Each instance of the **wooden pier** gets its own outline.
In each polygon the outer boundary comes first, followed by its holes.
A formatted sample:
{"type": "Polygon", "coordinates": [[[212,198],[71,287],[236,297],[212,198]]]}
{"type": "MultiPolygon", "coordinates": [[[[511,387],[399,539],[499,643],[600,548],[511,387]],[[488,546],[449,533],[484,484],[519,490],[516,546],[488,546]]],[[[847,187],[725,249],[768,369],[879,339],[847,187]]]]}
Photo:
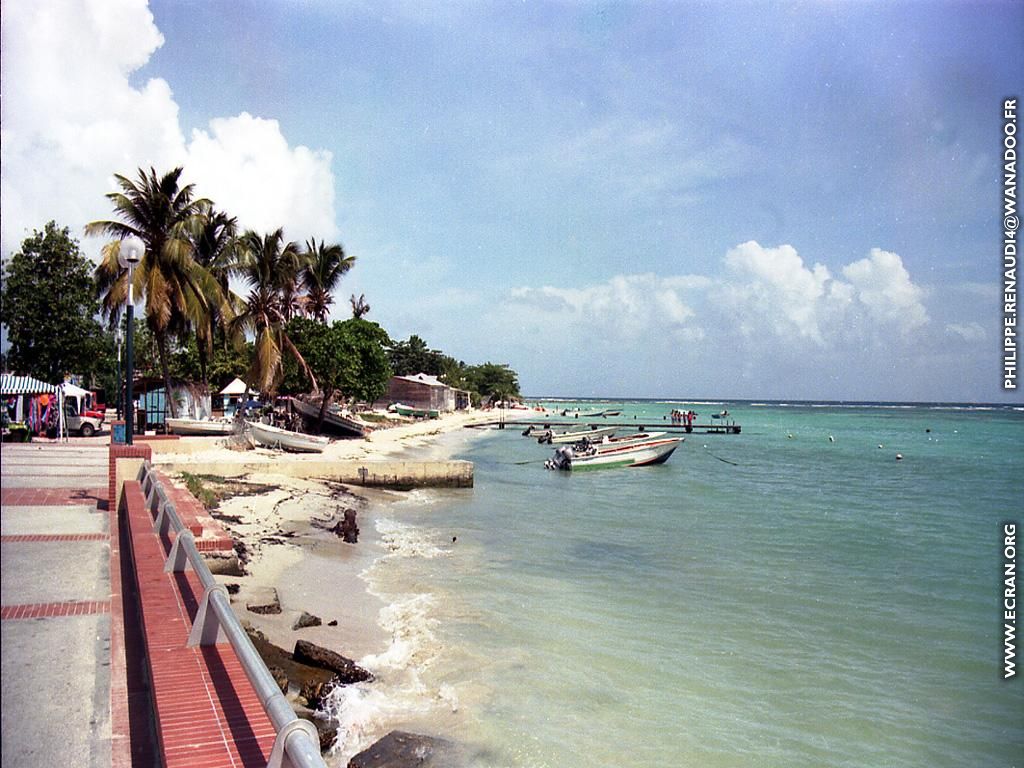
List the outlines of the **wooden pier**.
{"type": "Polygon", "coordinates": [[[532,421],[522,420],[508,420],[487,422],[467,425],[467,428],[486,428],[493,427],[524,430],[529,427],[539,430],[555,427],[573,427],[580,432],[589,427],[596,428],[611,427],[622,428],[640,432],[649,431],[660,431],[689,434],[741,434],[741,425],[727,419],[719,423],[689,425],[664,421],[638,421],[620,422],[574,419],[557,421],[537,420],[532,421]]]}

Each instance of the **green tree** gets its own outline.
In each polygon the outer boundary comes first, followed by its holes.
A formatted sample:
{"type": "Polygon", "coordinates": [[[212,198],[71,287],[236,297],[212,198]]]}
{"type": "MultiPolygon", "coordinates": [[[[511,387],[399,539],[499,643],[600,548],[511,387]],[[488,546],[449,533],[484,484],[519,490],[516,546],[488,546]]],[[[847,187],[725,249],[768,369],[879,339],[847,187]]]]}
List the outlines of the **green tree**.
{"type": "Polygon", "coordinates": [[[10,347],[7,363],[14,370],[53,383],[62,381],[65,375],[74,373],[90,376],[104,373],[104,354],[109,343],[96,316],[99,311],[91,275],[92,264],[81,252],[77,241],[72,238],[67,227],[60,228],[51,220],[41,232],[37,230],[22,242],[21,248],[4,267],[0,321],[7,327],[10,347]]]}
{"type": "Polygon", "coordinates": [[[206,270],[217,283],[225,302],[212,302],[205,316],[195,325],[195,342],[198,366],[198,378],[208,386],[210,361],[214,354],[215,344],[226,351],[229,341],[237,348],[242,345],[244,338],[241,334],[236,334],[229,339],[228,330],[230,321],[241,308],[241,301],[230,291],[229,284],[230,271],[234,259],[237,222],[235,218],[211,207],[204,210],[197,229],[190,234],[194,257],[197,263],[206,270]]]}
{"type": "Polygon", "coordinates": [[[383,395],[387,388],[387,383],[393,374],[386,350],[391,341],[385,330],[376,323],[359,318],[352,318],[335,324],[341,328],[346,341],[350,358],[355,361],[355,366],[350,369],[351,375],[342,382],[341,389],[350,400],[372,403],[383,395]]]}
{"type": "Polygon", "coordinates": [[[284,376],[283,354],[286,350],[295,357],[314,390],[318,389],[316,378],[287,333],[286,324],[294,314],[292,304],[295,294],[295,286],[303,266],[303,258],[294,242],[285,242],[282,228],[264,236],[250,230],[243,235],[238,244],[238,256],[232,271],[249,286],[249,292],[232,326],[254,336],[255,344],[249,377],[261,391],[272,396],[278,391],[284,376]]]}
{"type": "MultiPolygon", "coordinates": [[[[336,321],[329,326],[304,318],[294,318],[288,323],[287,330],[318,380],[323,394],[321,418],[331,397],[340,391],[348,400],[372,402],[382,395],[392,374],[385,348],[390,342],[388,335],[378,324],[355,318],[344,321],[336,321]]],[[[296,391],[302,391],[304,382],[300,379],[296,384],[296,391]]]]}
{"type": "Polygon", "coordinates": [[[481,365],[469,366],[465,372],[465,378],[471,390],[479,395],[481,399],[506,399],[520,396],[517,375],[507,364],[496,364],[488,362],[481,365]]]}
{"type": "Polygon", "coordinates": [[[303,287],[306,293],[305,310],[307,314],[322,323],[326,323],[333,299],[332,293],[343,275],[351,269],[355,262],[355,256],[346,256],[341,244],[326,244],[322,239],[319,243],[313,238],[306,243],[305,256],[305,265],[301,277],[303,287]]]}
{"type": "MultiPolygon", "coordinates": [[[[103,259],[95,273],[106,314],[119,315],[127,295],[127,271],[120,268],[117,260],[121,241],[132,235],[140,237],[147,249],[134,273],[134,288],[144,297],[146,322],[156,339],[165,386],[170,390],[170,343],[173,338],[184,338],[191,329],[204,325],[212,306],[220,306],[226,312],[231,312],[219,284],[195,259],[191,234],[199,229],[204,213],[212,203],[203,199],[194,199],[193,185],[178,186],[183,168],[178,167],[159,178],[152,167],[148,175],[140,168],[137,182],[120,175],[115,176],[121,191],[107,195],[119,220],[94,221],[84,229],[88,235],[107,235],[115,239],[103,248],[103,259]]],[[[172,416],[177,415],[177,403],[170,398],[172,416]]]]}
{"type": "Polygon", "coordinates": [[[358,300],[353,293],[350,297],[350,302],[352,310],[352,316],[356,319],[361,319],[367,314],[368,314],[371,308],[369,304],[365,299],[365,294],[360,294],[358,300]]]}
{"type": "Polygon", "coordinates": [[[422,338],[414,334],[409,337],[408,341],[400,341],[393,344],[388,351],[390,364],[395,374],[400,376],[413,375],[421,372],[434,376],[440,376],[443,371],[443,360],[444,356],[440,351],[430,349],[422,338]]]}

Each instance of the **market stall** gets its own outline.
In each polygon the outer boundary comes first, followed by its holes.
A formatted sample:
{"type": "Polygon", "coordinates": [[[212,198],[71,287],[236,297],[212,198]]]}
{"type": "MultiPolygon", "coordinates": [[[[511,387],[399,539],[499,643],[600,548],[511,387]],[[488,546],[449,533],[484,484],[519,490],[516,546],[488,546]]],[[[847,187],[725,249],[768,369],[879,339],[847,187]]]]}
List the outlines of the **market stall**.
{"type": "Polygon", "coordinates": [[[50,428],[60,429],[63,419],[62,397],[59,388],[29,376],[2,374],[0,378],[0,397],[3,401],[2,424],[2,433],[4,441],[29,441],[33,435],[43,434],[50,428]]]}

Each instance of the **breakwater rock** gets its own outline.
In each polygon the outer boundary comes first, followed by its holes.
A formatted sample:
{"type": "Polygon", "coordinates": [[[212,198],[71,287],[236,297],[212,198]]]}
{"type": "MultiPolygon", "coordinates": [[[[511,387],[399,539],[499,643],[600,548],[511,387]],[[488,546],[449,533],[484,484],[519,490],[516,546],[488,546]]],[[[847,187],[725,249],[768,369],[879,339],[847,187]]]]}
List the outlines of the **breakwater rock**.
{"type": "Polygon", "coordinates": [[[452,743],[443,739],[400,731],[392,731],[367,749],[351,758],[347,768],[431,768],[446,765],[453,749],[452,743]]]}

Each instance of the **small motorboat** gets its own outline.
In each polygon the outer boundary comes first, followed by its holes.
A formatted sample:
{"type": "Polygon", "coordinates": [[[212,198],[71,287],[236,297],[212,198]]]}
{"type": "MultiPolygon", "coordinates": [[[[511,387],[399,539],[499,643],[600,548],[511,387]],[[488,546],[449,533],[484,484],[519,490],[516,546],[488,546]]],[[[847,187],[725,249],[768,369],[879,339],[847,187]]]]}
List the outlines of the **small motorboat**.
{"type": "Polygon", "coordinates": [[[598,452],[606,452],[614,449],[638,444],[661,438],[667,433],[664,432],[641,432],[615,437],[604,437],[595,441],[586,437],[573,445],[574,452],[582,452],[591,447],[596,448],[598,452]]]}
{"type": "Polygon", "coordinates": [[[592,441],[598,440],[606,435],[610,437],[615,434],[616,427],[598,427],[595,425],[587,429],[568,432],[557,433],[552,431],[545,433],[538,433],[538,442],[543,443],[574,443],[586,438],[592,441]]]}
{"type": "MultiPolygon", "coordinates": [[[[324,414],[324,425],[346,436],[364,437],[372,431],[372,427],[342,412],[335,405],[329,405],[324,414]]],[[[317,403],[308,403],[297,398],[292,398],[292,405],[306,420],[319,421],[320,407],[317,403]]]]}
{"type": "Polygon", "coordinates": [[[330,439],[320,436],[295,432],[259,422],[247,421],[248,426],[255,441],[267,447],[297,452],[320,453],[331,443],[330,439]]]}
{"type": "Polygon", "coordinates": [[[592,445],[579,454],[569,445],[559,447],[552,458],[546,462],[545,466],[550,469],[573,471],[618,467],[633,467],[648,466],[663,463],[671,456],[681,442],[682,438],[659,438],[629,445],[614,447],[602,452],[592,445]]]}
{"type": "Polygon", "coordinates": [[[184,436],[197,435],[231,435],[235,429],[235,421],[228,419],[196,419],[187,417],[175,418],[167,417],[166,426],[171,433],[184,436]]]}

